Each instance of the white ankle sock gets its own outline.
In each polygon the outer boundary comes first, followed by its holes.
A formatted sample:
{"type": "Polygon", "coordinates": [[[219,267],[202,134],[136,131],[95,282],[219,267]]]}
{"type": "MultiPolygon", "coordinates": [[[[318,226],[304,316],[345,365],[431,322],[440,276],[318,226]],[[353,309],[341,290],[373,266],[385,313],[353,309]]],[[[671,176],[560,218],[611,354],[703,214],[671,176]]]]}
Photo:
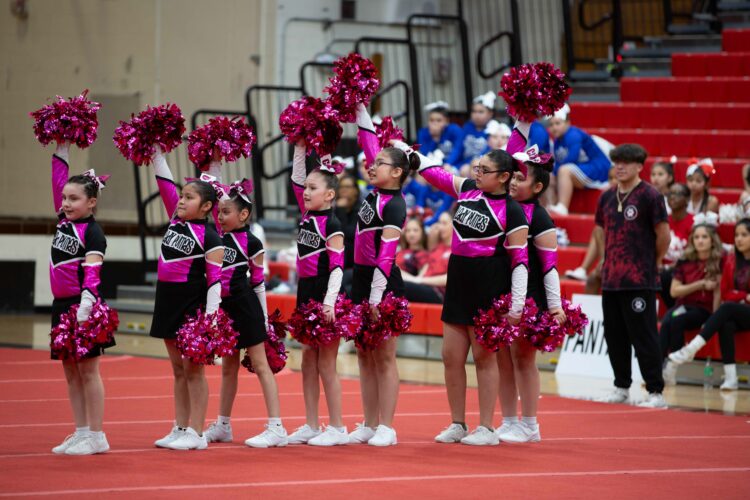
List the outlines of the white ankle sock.
{"type": "Polygon", "coordinates": [[[706,340],[700,335],[698,335],[692,339],[688,345],[688,347],[691,351],[696,352],[706,345],[706,340]]]}
{"type": "Polygon", "coordinates": [[[505,424],[512,424],[517,423],[519,422],[519,418],[516,416],[512,417],[503,417],[503,419],[502,423],[505,424]]]}
{"type": "Polygon", "coordinates": [[[532,427],[538,425],[537,422],[537,417],[529,417],[523,416],[522,418],[522,422],[532,427]]]}
{"type": "Polygon", "coordinates": [[[90,433],[90,426],[85,426],[81,427],[76,427],[76,429],[75,433],[78,434],[86,434],[90,433]]]}
{"type": "Polygon", "coordinates": [[[268,425],[271,426],[282,426],[282,422],[281,418],[269,418],[268,421],[268,425]]]}
{"type": "Polygon", "coordinates": [[[218,423],[222,425],[230,425],[230,423],[231,417],[219,415],[217,419],[218,423]]]}

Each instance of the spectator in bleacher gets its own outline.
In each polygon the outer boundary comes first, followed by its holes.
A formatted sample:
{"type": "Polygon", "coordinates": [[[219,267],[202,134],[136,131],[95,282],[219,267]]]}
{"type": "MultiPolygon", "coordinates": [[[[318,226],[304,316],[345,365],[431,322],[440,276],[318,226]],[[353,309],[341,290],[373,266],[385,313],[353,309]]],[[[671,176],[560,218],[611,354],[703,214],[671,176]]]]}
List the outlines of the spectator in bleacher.
{"type": "Polygon", "coordinates": [[[724,381],[720,388],[724,390],[737,390],[738,384],[735,357],[735,347],[734,336],[736,332],[750,330],[750,219],[744,218],[737,223],[735,230],[734,252],[728,255],[721,276],[721,304],[705,323],[699,335],[683,348],[669,355],[669,360],[678,365],[692,361],[699,350],[718,332],[724,370],[724,381]]]}
{"type": "Polygon", "coordinates": [[[675,264],[683,258],[694,221],[693,215],[687,213],[687,203],[690,192],[685,184],[675,183],[670,188],[668,202],[671,213],[668,217],[670,232],[670,244],[661,264],[660,272],[661,288],[661,296],[667,308],[672,308],[676,302],[671,294],[671,283],[675,264]]]}
{"type": "MultiPolygon", "coordinates": [[[[719,306],[720,300],[719,282],[724,261],[724,254],[721,241],[716,231],[718,224],[718,217],[714,214],[699,214],[689,236],[683,259],[676,264],[671,282],[671,296],[676,299],[676,304],[668,310],[661,322],[660,335],[660,343],[661,351],[665,356],[684,347],[684,335],[686,331],[699,328],[719,306]]],[[[668,360],[662,373],[666,385],[675,385],[677,365],[668,360]]]]}
{"type": "Polygon", "coordinates": [[[494,149],[500,149],[505,150],[512,131],[506,124],[493,119],[487,124],[485,130],[487,137],[487,145],[480,155],[474,158],[471,163],[467,163],[460,168],[459,175],[466,177],[470,177],[471,173],[471,169],[475,159],[477,161],[480,157],[494,149]]]}
{"type": "Polygon", "coordinates": [[[401,236],[399,245],[400,249],[396,256],[396,264],[404,273],[414,276],[418,274],[425,262],[427,254],[426,243],[426,233],[421,217],[411,217],[407,222],[401,236]]]}
{"type": "Polygon", "coordinates": [[[750,215],[750,163],[744,165],[742,169],[742,173],[744,182],[744,191],[740,194],[739,204],[742,210],[742,213],[746,216],[750,215]]]}
{"type": "Polygon", "coordinates": [[[424,221],[424,226],[428,228],[436,222],[441,214],[450,209],[455,201],[454,197],[440,191],[427,183],[418,174],[414,173],[407,182],[402,191],[407,203],[407,208],[411,209],[415,208],[420,209],[424,212],[427,217],[424,221]]]}
{"type": "Polygon", "coordinates": [[[553,142],[545,126],[536,121],[532,122],[527,143],[527,147],[533,147],[535,144],[538,148],[540,153],[552,153],[553,149],[553,142]]]}
{"type": "Polygon", "coordinates": [[[459,172],[464,165],[470,164],[472,160],[483,155],[486,150],[488,133],[487,135],[486,127],[494,115],[494,108],[496,97],[496,93],[491,91],[474,98],[471,109],[470,119],[463,125],[461,139],[453,148],[451,152],[445,159],[445,163],[451,165],[459,172]]]}
{"type": "Polygon", "coordinates": [[[415,275],[403,275],[407,299],[414,302],[442,304],[444,297],[445,287],[447,280],[447,269],[451,252],[452,230],[452,215],[448,212],[443,212],[431,231],[436,233],[440,236],[437,245],[425,254],[424,264],[415,275]]]}
{"type": "Polygon", "coordinates": [[[342,230],[344,234],[344,271],[342,279],[342,287],[348,295],[351,291],[352,275],[352,271],[354,263],[354,241],[359,210],[361,205],[360,189],[356,178],[351,172],[347,172],[340,178],[337,190],[336,201],[334,212],[341,224],[342,230]]]}
{"type": "Polygon", "coordinates": [[[552,211],[562,215],[567,215],[574,190],[587,188],[606,189],[608,175],[612,162],[594,138],[582,130],[570,124],[570,108],[567,104],[547,120],[547,128],[554,141],[554,152],[556,163],[554,169],[554,179],[553,183],[557,193],[557,203],[548,208],[552,211]]]}
{"type": "Polygon", "coordinates": [[[709,186],[711,177],[715,172],[711,158],[705,158],[689,166],[686,173],[687,181],[687,185],[690,191],[690,196],[687,207],[687,211],[691,214],[710,212],[719,213],[719,202],[717,198],[709,194],[709,186]]]}
{"type": "Polygon", "coordinates": [[[420,129],[417,134],[417,143],[420,144],[420,152],[427,156],[437,150],[441,151],[446,158],[449,155],[456,144],[460,142],[463,136],[461,128],[455,124],[450,122],[448,110],[449,106],[447,102],[443,101],[438,101],[427,105],[423,108],[428,114],[428,126],[420,129]]]}
{"type": "Polygon", "coordinates": [[[604,257],[602,268],[602,302],[605,338],[608,346],[608,353],[615,377],[615,390],[602,401],[624,404],[629,398],[629,388],[632,382],[631,373],[632,348],[634,348],[649,396],[641,405],[647,407],[667,407],[663,397],[662,360],[658,339],[655,291],[659,290],[657,265],[664,255],[669,244],[669,229],[666,210],[661,194],[649,184],[641,181],[639,176],[647,156],[646,151],[638,144],[622,144],[611,150],[610,156],[614,164],[617,186],[603,193],[599,200],[595,218],[597,245],[604,257]]]}
{"type": "Polygon", "coordinates": [[[674,171],[673,164],[676,163],[676,157],[672,156],[673,162],[664,162],[662,161],[656,162],[652,165],[650,173],[650,182],[664,197],[665,204],[667,208],[667,213],[671,215],[671,210],[668,199],[670,188],[674,183],[674,171]]]}

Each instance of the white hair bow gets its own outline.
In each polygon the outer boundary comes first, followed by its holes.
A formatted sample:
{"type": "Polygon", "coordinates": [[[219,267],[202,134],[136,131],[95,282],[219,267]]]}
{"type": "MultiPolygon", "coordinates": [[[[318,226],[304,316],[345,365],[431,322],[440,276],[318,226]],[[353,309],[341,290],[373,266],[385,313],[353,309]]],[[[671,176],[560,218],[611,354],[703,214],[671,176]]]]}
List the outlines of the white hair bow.
{"type": "Polygon", "coordinates": [[[446,102],[441,100],[439,101],[433,102],[428,104],[424,106],[424,111],[429,112],[430,112],[437,109],[448,109],[450,105],[446,102]]]}
{"type": "Polygon", "coordinates": [[[497,96],[494,91],[489,91],[486,93],[478,96],[473,99],[473,103],[478,103],[490,109],[494,109],[495,101],[497,96]]]}
{"type": "Polygon", "coordinates": [[[701,225],[709,226],[714,228],[718,227],[719,223],[719,217],[717,213],[711,212],[707,212],[705,213],[699,213],[694,215],[693,223],[693,227],[701,225]]]}

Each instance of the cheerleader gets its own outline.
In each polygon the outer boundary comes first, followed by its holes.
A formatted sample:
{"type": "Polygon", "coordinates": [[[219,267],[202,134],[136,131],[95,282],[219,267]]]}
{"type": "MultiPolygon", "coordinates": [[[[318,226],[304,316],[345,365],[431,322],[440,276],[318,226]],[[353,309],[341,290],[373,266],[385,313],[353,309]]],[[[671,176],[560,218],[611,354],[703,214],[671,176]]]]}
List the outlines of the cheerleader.
{"type": "MultiPolygon", "coordinates": [[[[297,273],[299,277],[297,295],[297,306],[313,301],[323,303],[324,321],[336,322],[335,304],[341,288],[343,273],[344,249],[344,236],[341,224],[333,212],[332,204],[336,193],[341,164],[331,165],[330,155],[323,156],[320,166],[307,175],[305,166],[306,149],[304,142],[295,146],[291,179],[295,196],[302,215],[297,241],[297,273]]],[[[336,369],[339,338],[324,345],[311,346],[303,343],[302,362],[303,390],[306,413],[306,423],[295,431],[289,438],[290,444],[307,444],[317,446],[329,446],[349,444],[348,433],[342,419],[340,382],[336,369]],[[330,421],[323,432],[320,428],[318,410],[320,391],[319,379],[323,383],[330,421]]]]}
{"type": "MultiPolygon", "coordinates": [[[[59,143],[52,157],[52,190],[54,206],[59,219],[51,248],[50,271],[50,280],[53,297],[52,312],[52,328],[56,327],[72,306],[77,305],[76,319],[78,323],[86,323],[99,296],[98,288],[105,250],[107,245],[105,235],[94,217],[98,196],[108,176],[97,177],[93,170],[68,178],[69,143],[59,143]]],[[[99,357],[105,349],[116,344],[112,341],[106,344],[94,347],[79,362],[67,356],[62,361],[76,428],[74,432],[52,450],[54,454],[87,455],[107,452],[110,448],[102,428],[104,405],[104,389],[99,370],[99,357]]],[[[51,359],[60,359],[59,355],[53,350],[51,359]]]]}
{"type": "MultiPolygon", "coordinates": [[[[441,190],[458,198],[457,209],[453,218],[453,237],[442,316],[444,327],[442,356],[444,361],[446,386],[453,422],[434,439],[444,444],[459,442],[469,445],[497,445],[499,440],[492,427],[493,414],[498,392],[498,369],[495,356],[477,342],[474,332],[474,317],[479,309],[488,309],[495,298],[510,292],[513,300],[507,320],[514,325],[520,321],[526,295],[528,275],[528,258],[527,249],[528,223],[521,207],[508,195],[508,183],[517,166],[510,154],[501,150],[494,150],[481,157],[474,169],[475,180],[452,175],[439,165],[430,165],[423,156],[417,154],[421,161],[419,172],[431,184],[441,190]],[[468,435],[465,420],[466,360],[470,347],[474,357],[479,389],[480,425],[468,435]]],[[[507,147],[513,151],[517,139],[512,138],[507,147]]],[[[528,137],[528,124],[524,124],[524,134],[528,137]]]]}
{"type": "MultiPolygon", "coordinates": [[[[232,327],[239,333],[235,354],[222,358],[222,378],[218,418],[204,433],[208,442],[231,442],[233,438],[231,423],[231,414],[237,388],[241,349],[246,349],[261,385],[269,418],[264,432],[245,441],[246,446],[259,448],[282,447],[288,444],[287,432],[282,425],[277,385],[267,359],[264,342],[267,338],[267,307],[264,276],[264,250],[262,242],[251,232],[249,224],[253,205],[250,197],[253,190],[252,181],[244,179],[222,187],[223,195],[219,203],[216,218],[221,230],[224,253],[221,277],[221,307],[232,320],[232,327]]],[[[212,170],[218,173],[221,166],[217,163],[212,170]]]]}
{"type": "MultiPolygon", "coordinates": [[[[565,322],[565,314],[562,308],[559,275],[557,269],[557,245],[556,228],[550,216],[539,200],[549,185],[554,160],[551,155],[539,154],[537,145],[524,152],[511,152],[519,167],[519,171],[515,172],[510,184],[510,194],[522,207],[529,222],[529,246],[535,249],[529,253],[529,272],[527,298],[533,298],[540,311],[549,310],[559,323],[565,322]]],[[[496,432],[501,441],[510,443],[537,442],[541,440],[537,416],[537,407],[540,390],[540,381],[535,359],[537,349],[521,336],[509,347],[501,347],[497,354],[497,362],[500,375],[499,396],[503,418],[501,425],[496,432]],[[517,416],[517,403],[520,392],[522,416],[520,422],[517,416]]]]}
{"type": "Polygon", "coordinates": [[[205,308],[206,314],[216,313],[221,301],[221,274],[224,251],[221,239],[212,224],[208,222],[207,216],[217,202],[217,194],[214,187],[206,181],[192,180],[186,183],[179,194],[165,158],[158,146],[153,158],[154,171],[162,200],[170,217],[169,226],[161,244],[153,319],[149,335],[164,340],[171,363],[174,376],[175,424],[169,434],[154,442],[157,447],[185,450],[207,448],[207,440],[203,430],[208,400],[208,387],[203,366],[184,359],[176,345],[177,333],[188,315],[194,315],[197,310],[205,308]]]}
{"type": "MultiPolygon", "coordinates": [[[[358,138],[366,158],[368,179],[375,189],[368,194],[359,210],[355,240],[355,249],[352,290],[352,300],[357,303],[364,301],[369,301],[373,322],[378,318],[378,305],[386,292],[390,292],[399,297],[404,297],[404,285],[398,268],[394,263],[399,239],[406,221],[406,204],[400,188],[413,168],[409,165],[417,159],[415,154],[410,157],[401,150],[393,147],[379,148],[377,136],[371,118],[361,103],[357,111],[358,138]]],[[[398,397],[399,379],[396,361],[396,338],[392,337],[385,340],[374,350],[357,349],[365,421],[349,434],[350,443],[355,444],[367,443],[374,446],[388,446],[397,444],[397,436],[392,424],[398,397]]]]}

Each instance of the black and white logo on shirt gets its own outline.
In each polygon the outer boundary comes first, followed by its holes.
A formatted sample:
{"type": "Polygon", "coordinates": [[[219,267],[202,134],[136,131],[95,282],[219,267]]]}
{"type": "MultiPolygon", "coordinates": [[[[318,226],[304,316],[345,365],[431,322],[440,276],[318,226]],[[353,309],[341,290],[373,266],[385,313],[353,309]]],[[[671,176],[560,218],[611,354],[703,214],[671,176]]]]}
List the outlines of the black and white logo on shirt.
{"type": "Polygon", "coordinates": [[[63,252],[70,255],[75,255],[79,252],[80,242],[76,237],[66,234],[60,231],[57,231],[53,239],[52,248],[63,252]]]}
{"type": "Polygon", "coordinates": [[[633,299],[631,306],[633,311],[637,313],[642,313],[646,308],[646,303],[644,299],[640,297],[637,297],[633,299]]]}
{"type": "Polygon", "coordinates": [[[483,232],[486,230],[490,220],[490,217],[477,211],[462,205],[458,209],[454,216],[454,222],[479,232],[483,232]]]}
{"type": "Polygon", "coordinates": [[[237,251],[234,249],[227,246],[225,246],[224,249],[224,255],[223,259],[224,263],[228,264],[232,264],[235,262],[237,255],[237,251]]]}
{"type": "Polygon", "coordinates": [[[634,205],[629,205],[625,207],[624,212],[624,218],[629,221],[632,221],[636,219],[638,215],[638,211],[636,206],[634,205]]]}
{"type": "Polygon", "coordinates": [[[375,215],[375,212],[372,206],[368,203],[363,203],[358,213],[361,220],[366,224],[370,224],[370,223],[375,215]]]}
{"type": "Polygon", "coordinates": [[[314,248],[315,249],[319,249],[321,244],[322,239],[320,235],[312,231],[305,229],[300,229],[297,240],[298,244],[314,248]]]}

